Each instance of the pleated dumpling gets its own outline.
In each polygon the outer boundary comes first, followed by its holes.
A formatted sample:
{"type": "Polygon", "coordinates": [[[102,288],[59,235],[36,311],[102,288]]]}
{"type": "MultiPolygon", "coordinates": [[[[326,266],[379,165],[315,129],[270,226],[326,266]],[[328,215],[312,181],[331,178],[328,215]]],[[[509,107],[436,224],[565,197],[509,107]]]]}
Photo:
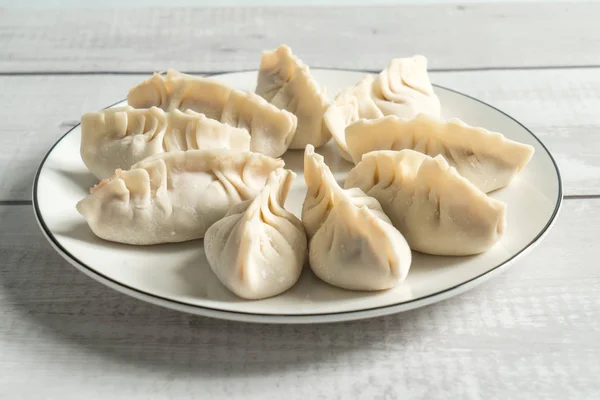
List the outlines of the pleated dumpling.
{"type": "Polygon", "coordinates": [[[116,169],[128,170],[131,166],[149,156],[165,152],[195,149],[228,148],[245,151],[250,149],[250,134],[244,129],[236,128],[209,118],[202,114],[189,110],[182,112],[177,109],[166,112],[159,108],[136,109],[127,106],[86,113],[81,119],[81,156],[84,163],[93,174],[100,179],[111,177],[116,169]]]}
{"type": "Polygon", "coordinates": [[[278,108],[271,104],[261,97],[251,92],[244,92],[237,90],[232,90],[224,107],[220,122],[236,127],[248,130],[251,136],[250,149],[273,157],[279,157],[285,153],[296,134],[297,120],[296,116],[289,112],[278,108]]]}
{"type": "Polygon", "coordinates": [[[412,250],[430,254],[455,256],[476,254],[488,250],[502,235],[505,229],[505,204],[488,196],[463,177],[440,156],[433,158],[412,150],[400,151],[375,151],[363,155],[362,160],[349,173],[345,183],[345,188],[359,188],[369,195],[377,199],[387,215],[404,236],[412,250]]]}
{"type": "Polygon", "coordinates": [[[251,137],[250,150],[274,157],[278,157],[284,154],[295,136],[297,125],[297,117],[291,113],[270,104],[261,97],[253,93],[233,89],[215,79],[186,75],[174,70],[169,70],[166,75],[157,74],[130,90],[128,97],[128,104],[136,108],[148,108],[154,106],[161,108],[167,111],[178,109],[183,111],[190,110],[205,114],[209,118],[217,120],[234,127],[247,129],[251,137]]]}
{"type": "Polygon", "coordinates": [[[345,130],[347,126],[361,119],[371,119],[378,118],[388,115],[395,115],[401,118],[408,119],[412,118],[419,114],[425,114],[435,117],[440,117],[441,111],[439,98],[435,94],[427,73],[427,61],[425,57],[419,55],[408,58],[396,58],[391,60],[386,68],[376,76],[370,75],[365,77],[353,87],[342,90],[329,107],[325,115],[325,121],[335,140],[343,158],[352,161],[346,145],[345,130]]]}
{"type": "Polygon", "coordinates": [[[384,115],[395,115],[402,118],[412,118],[419,114],[425,114],[436,117],[440,116],[441,110],[439,98],[435,94],[427,72],[427,59],[423,56],[417,55],[409,58],[396,58],[391,60],[386,68],[380,72],[373,84],[374,101],[384,115]]]}
{"type": "Polygon", "coordinates": [[[150,78],[137,85],[129,91],[127,99],[129,105],[135,108],[148,108],[155,106],[167,111],[178,109],[182,111],[189,109],[204,114],[209,118],[219,120],[226,102],[232,89],[226,85],[214,79],[189,75],[170,69],[165,75],[156,73],[150,78]]]}
{"type": "Polygon", "coordinates": [[[262,55],[257,84],[256,93],[277,107],[292,112],[298,119],[297,131],[288,148],[293,149],[304,149],[307,144],[311,144],[316,147],[322,146],[331,139],[331,135],[324,121],[323,116],[328,104],[328,97],[310,73],[309,67],[302,63],[297,57],[293,55],[290,48],[283,44],[273,51],[265,51],[262,55]]]}
{"type": "Polygon", "coordinates": [[[307,186],[307,192],[302,211],[302,219],[310,239],[309,248],[309,262],[312,270],[318,277],[332,285],[352,290],[381,290],[393,287],[407,276],[411,262],[411,251],[402,234],[391,224],[389,219],[384,213],[378,201],[356,188],[345,190],[340,187],[321,155],[314,153],[314,148],[310,145],[306,147],[304,163],[304,173],[307,186]]]}
{"type": "Polygon", "coordinates": [[[382,111],[377,107],[372,94],[375,76],[371,75],[367,75],[354,86],[344,89],[338,94],[333,102],[328,108],[324,116],[324,120],[334,139],[342,157],[349,161],[353,161],[348,152],[345,136],[345,131],[346,127],[362,118],[371,119],[383,117],[382,111]]]}
{"type": "Polygon", "coordinates": [[[299,278],[306,258],[307,242],[306,234],[301,221],[283,207],[296,174],[291,171],[281,168],[271,172],[266,184],[259,195],[254,199],[234,206],[225,217],[211,226],[206,233],[204,240],[205,252],[211,268],[223,284],[238,296],[247,299],[260,299],[277,295],[291,288],[299,278]]]}
{"type": "Polygon", "coordinates": [[[412,149],[433,157],[440,155],[463,176],[485,193],[507,186],[515,175],[525,167],[534,154],[534,147],[507,139],[502,134],[488,131],[489,130],[469,126],[457,119],[446,122],[424,115],[420,115],[410,120],[403,120],[393,116],[372,120],[360,120],[346,128],[346,143],[354,162],[359,162],[363,154],[378,150],[395,150],[412,149]]]}
{"type": "Polygon", "coordinates": [[[213,223],[222,218],[233,205],[252,199],[262,190],[270,172],[283,166],[285,162],[261,154],[227,149],[212,149],[208,150],[193,150],[163,153],[149,157],[134,165],[127,171],[117,170],[114,176],[101,182],[91,190],[91,194],[77,204],[78,211],[84,216],[93,232],[100,238],[121,243],[145,245],[170,242],[179,242],[203,237],[206,231],[213,223]]]}

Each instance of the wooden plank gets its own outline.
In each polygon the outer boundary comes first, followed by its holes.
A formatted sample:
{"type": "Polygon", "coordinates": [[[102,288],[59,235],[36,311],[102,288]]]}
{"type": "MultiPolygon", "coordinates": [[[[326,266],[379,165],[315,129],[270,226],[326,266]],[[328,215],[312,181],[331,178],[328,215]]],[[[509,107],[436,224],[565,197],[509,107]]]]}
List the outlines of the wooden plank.
{"type": "Polygon", "coordinates": [[[600,13],[600,4],[561,3],[503,4],[429,5],[407,5],[380,7],[211,8],[195,9],[188,8],[64,10],[4,10],[0,15],[0,27],[3,39],[3,50],[0,54],[0,71],[152,71],[171,67],[191,71],[217,71],[257,68],[261,50],[272,48],[283,42],[288,44],[308,63],[313,66],[379,69],[393,56],[421,53],[430,57],[432,68],[514,67],[600,64],[600,54],[595,50],[600,40],[597,17],[600,13]]]}
{"type": "MultiPolygon", "coordinates": [[[[535,132],[548,146],[557,159],[562,170],[566,195],[581,195],[600,194],[600,160],[595,149],[600,148],[600,136],[595,134],[600,127],[597,112],[600,107],[600,69],[581,69],[573,70],[455,72],[433,73],[431,78],[436,82],[465,92],[497,106],[515,117],[535,132]]],[[[4,150],[0,153],[0,201],[29,199],[34,172],[46,151],[60,136],[76,123],[84,112],[101,108],[125,97],[129,87],[143,79],[145,75],[95,75],[91,76],[52,76],[0,77],[0,82],[4,95],[0,104],[0,119],[5,122],[0,126],[0,144],[4,150]]]]}
{"type": "Polygon", "coordinates": [[[92,391],[96,397],[115,399],[151,398],[168,394],[171,399],[199,397],[220,398],[242,393],[248,398],[279,399],[290,393],[299,398],[462,398],[466,399],[593,398],[600,388],[597,377],[600,370],[600,269],[596,267],[600,254],[596,239],[600,233],[600,200],[567,200],[557,224],[540,246],[500,277],[459,297],[412,312],[365,321],[315,326],[276,326],[233,323],[192,316],[152,306],[117,293],[85,277],[58,256],[40,234],[29,206],[0,206],[0,257],[3,261],[0,278],[0,398],[39,399],[41,387],[45,398],[75,399],[92,391]]]}

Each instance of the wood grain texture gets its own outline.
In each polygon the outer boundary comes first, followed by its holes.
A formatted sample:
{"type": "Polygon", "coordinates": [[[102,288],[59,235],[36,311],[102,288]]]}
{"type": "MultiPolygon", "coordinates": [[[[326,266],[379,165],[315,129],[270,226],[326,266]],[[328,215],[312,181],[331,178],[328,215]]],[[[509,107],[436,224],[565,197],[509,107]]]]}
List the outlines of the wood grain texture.
{"type": "MultiPolygon", "coordinates": [[[[581,195],[600,194],[600,160],[596,154],[600,144],[600,136],[596,134],[600,127],[597,111],[600,107],[600,69],[527,71],[440,72],[431,74],[433,81],[482,99],[512,115],[531,129],[542,139],[557,159],[562,171],[566,195],[581,195]]],[[[146,77],[146,75],[94,75],[90,76],[50,76],[0,77],[0,84],[5,94],[0,109],[0,119],[5,122],[0,128],[0,144],[3,149],[0,156],[0,200],[30,200],[31,186],[35,170],[47,150],[64,132],[77,123],[83,112],[99,109],[124,98],[129,88],[146,77]]]]}
{"type": "Polygon", "coordinates": [[[600,269],[596,267],[600,254],[596,239],[600,233],[600,200],[566,201],[556,226],[538,248],[498,278],[466,294],[429,307],[397,315],[358,322],[308,326],[277,326],[234,323],[187,315],[153,306],[117,293],[87,278],[61,259],[46,242],[35,223],[30,206],[0,207],[0,260],[0,355],[0,398],[39,399],[79,399],[93,391],[94,398],[126,399],[141,398],[166,398],[175,399],[240,397],[254,399],[308,398],[347,399],[421,399],[444,398],[477,399],[594,399],[600,392],[600,343],[600,269]]]}
{"type": "Polygon", "coordinates": [[[262,51],[286,42],[308,63],[315,66],[378,69],[393,56],[421,53],[429,57],[431,68],[513,67],[600,64],[600,53],[590,50],[600,42],[600,31],[597,26],[600,4],[560,3],[506,4],[426,5],[386,7],[248,8],[75,10],[5,10],[0,13],[0,24],[3,40],[3,50],[0,54],[0,71],[152,71],[171,67],[191,71],[217,71],[256,68],[262,51]]]}

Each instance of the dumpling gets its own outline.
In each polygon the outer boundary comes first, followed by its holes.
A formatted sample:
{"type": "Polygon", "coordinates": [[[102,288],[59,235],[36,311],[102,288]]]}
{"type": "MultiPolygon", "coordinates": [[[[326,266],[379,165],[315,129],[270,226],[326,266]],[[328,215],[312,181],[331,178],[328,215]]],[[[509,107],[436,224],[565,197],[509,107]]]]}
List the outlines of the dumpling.
{"type": "Polygon", "coordinates": [[[298,119],[297,131],[289,146],[290,149],[304,149],[307,144],[311,144],[316,147],[322,146],[331,139],[331,134],[323,120],[324,113],[328,105],[328,97],[312,76],[308,66],[304,65],[297,57],[293,55],[290,48],[285,45],[280,45],[276,50],[263,52],[259,71],[256,93],[277,107],[292,112],[298,119]]]}
{"type": "Polygon", "coordinates": [[[291,79],[294,72],[297,67],[301,62],[298,58],[293,55],[290,48],[285,45],[281,45],[273,51],[263,51],[260,64],[255,92],[257,94],[269,101],[274,98],[291,79]]]}
{"type": "Polygon", "coordinates": [[[348,161],[352,161],[352,157],[349,155],[346,143],[345,132],[346,127],[362,118],[371,119],[383,117],[383,113],[378,107],[373,98],[372,94],[375,77],[371,75],[367,75],[354,86],[344,89],[338,94],[333,102],[328,108],[324,116],[324,120],[334,139],[341,156],[348,161]]]}
{"type": "Polygon", "coordinates": [[[117,170],[114,176],[101,182],[91,190],[91,194],[77,204],[77,210],[84,216],[93,232],[100,238],[116,242],[143,245],[171,242],[179,242],[203,237],[210,225],[222,218],[233,205],[252,199],[262,190],[270,172],[283,166],[285,162],[261,154],[227,149],[211,149],[162,153],[147,158],[131,167],[128,171],[117,170]]]}
{"type": "Polygon", "coordinates": [[[155,74],[149,79],[130,90],[128,97],[128,104],[136,108],[148,108],[154,106],[170,111],[175,109],[184,110],[192,110],[204,114],[209,118],[217,120],[232,126],[248,130],[251,136],[250,150],[274,157],[278,157],[284,154],[293,139],[296,132],[297,122],[296,116],[287,111],[279,109],[254,93],[239,91],[210,78],[199,77],[183,74],[174,70],[169,70],[166,75],[155,74]]]}
{"type": "Polygon", "coordinates": [[[308,190],[302,211],[302,219],[310,239],[309,248],[309,262],[312,270],[318,277],[332,285],[351,290],[381,290],[390,288],[406,278],[411,264],[411,252],[406,241],[400,232],[391,224],[389,219],[384,213],[378,201],[356,188],[345,190],[339,186],[322,156],[314,153],[314,148],[309,144],[305,150],[304,173],[308,190]]]}
{"type": "Polygon", "coordinates": [[[171,69],[164,75],[155,72],[152,77],[139,84],[130,90],[127,99],[129,105],[135,108],[148,108],[155,106],[167,111],[177,109],[184,111],[188,109],[205,114],[209,118],[220,120],[223,109],[232,89],[228,86],[214,79],[189,75],[171,69]]]}
{"type": "Polygon", "coordinates": [[[440,156],[433,158],[412,150],[400,151],[375,151],[363,155],[362,160],[349,173],[345,183],[346,188],[360,188],[368,195],[377,199],[395,227],[404,235],[411,249],[429,254],[454,256],[478,254],[485,251],[498,241],[505,229],[505,204],[488,196],[463,177],[440,156]]]}
{"type": "Polygon", "coordinates": [[[235,127],[247,129],[251,135],[250,149],[255,152],[259,152],[274,157],[278,157],[284,154],[296,134],[297,117],[287,111],[279,109],[254,93],[232,90],[222,113],[221,122],[235,127]]]}
{"type": "Polygon", "coordinates": [[[525,167],[534,154],[534,147],[507,139],[503,135],[481,128],[471,127],[456,118],[446,123],[422,114],[411,120],[403,120],[393,116],[372,120],[360,120],[346,128],[346,143],[354,162],[359,162],[363,154],[378,150],[395,150],[412,149],[434,157],[440,154],[465,178],[486,193],[507,186],[515,175],[525,167]]]}
{"type": "Polygon", "coordinates": [[[299,278],[306,258],[307,242],[306,234],[301,221],[291,213],[284,209],[284,204],[296,174],[291,171],[281,168],[271,172],[264,188],[255,199],[234,206],[225,217],[211,226],[206,233],[204,240],[205,252],[211,268],[223,284],[238,296],[247,299],[260,299],[277,295],[291,288],[299,278]]]}
{"type": "Polygon", "coordinates": [[[384,115],[395,115],[402,118],[412,118],[421,113],[436,117],[440,116],[441,110],[439,98],[435,94],[427,72],[427,59],[423,56],[417,55],[409,58],[396,58],[391,60],[386,69],[382,70],[374,82],[373,89],[374,101],[384,115]]]}
{"type": "Polygon", "coordinates": [[[116,169],[128,170],[131,166],[149,156],[165,152],[193,149],[228,148],[245,151],[250,149],[250,135],[246,130],[229,126],[190,110],[182,112],[177,109],[167,112],[155,107],[147,109],[135,109],[129,106],[87,113],[82,117],[81,128],[81,156],[84,163],[93,174],[100,179],[111,177],[116,169]]]}
{"type": "Polygon", "coordinates": [[[378,76],[368,75],[353,87],[345,89],[339,93],[325,114],[325,121],[335,140],[343,158],[352,162],[346,145],[345,132],[346,127],[362,118],[367,119],[379,118],[388,115],[395,115],[402,118],[409,119],[421,113],[440,118],[441,109],[439,99],[435,94],[427,73],[427,61],[425,57],[418,55],[413,57],[392,59],[387,68],[380,72],[378,76]]]}
{"type": "Polygon", "coordinates": [[[345,190],[340,187],[328,166],[325,163],[322,155],[315,153],[313,145],[307,145],[304,155],[304,176],[307,188],[307,193],[302,208],[302,221],[310,239],[323,223],[331,205],[335,203],[341,197],[349,198],[358,207],[366,207],[383,219],[387,218],[381,209],[379,202],[373,198],[368,196],[360,189],[352,188],[345,190]]]}
{"type": "Polygon", "coordinates": [[[359,207],[346,199],[341,199],[329,212],[324,223],[310,241],[309,262],[314,273],[321,279],[330,284],[344,289],[370,291],[389,289],[405,279],[411,264],[411,250],[401,233],[386,219],[379,218],[365,206],[359,207]]]}

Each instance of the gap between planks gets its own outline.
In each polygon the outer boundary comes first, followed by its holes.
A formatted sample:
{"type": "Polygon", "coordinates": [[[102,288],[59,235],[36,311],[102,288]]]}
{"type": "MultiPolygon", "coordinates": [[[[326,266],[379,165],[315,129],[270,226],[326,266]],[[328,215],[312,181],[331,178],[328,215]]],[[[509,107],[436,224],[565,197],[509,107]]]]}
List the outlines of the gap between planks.
{"type": "MultiPolygon", "coordinates": [[[[487,67],[444,68],[430,68],[428,72],[478,72],[484,71],[537,70],[587,69],[599,69],[600,65],[560,65],[556,66],[509,66],[487,67]]],[[[0,76],[42,76],[46,75],[50,76],[57,75],[79,75],[83,76],[88,75],[144,75],[151,74],[156,71],[4,71],[0,71],[0,76]]],[[[249,71],[253,69],[243,69],[241,70],[217,71],[181,71],[193,75],[213,75],[249,71]]],[[[363,71],[373,73],[380,72],[376,70],[348,68],[322,67],[313,65],[312,67],[316,69],[325,69],[363,71]]]]}

